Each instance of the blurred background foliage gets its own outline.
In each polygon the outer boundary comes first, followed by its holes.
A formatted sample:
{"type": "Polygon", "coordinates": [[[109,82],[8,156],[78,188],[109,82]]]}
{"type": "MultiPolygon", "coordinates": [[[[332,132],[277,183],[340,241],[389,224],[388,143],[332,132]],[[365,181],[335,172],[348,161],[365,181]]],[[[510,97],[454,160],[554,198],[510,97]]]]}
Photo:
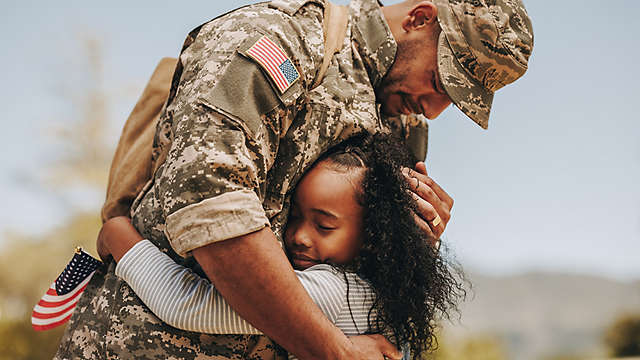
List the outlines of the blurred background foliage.
{"type": "Polygon", "coordinates": [[[612,356],[625,357],[640,355],[640,313],[634,314],[626,314],[621,316],[614,321],[606,331],[604,336],[604,340],[607,346],[610,350],[612,356]]]}
{"type": "MultiPolygon", "coordinates": [[[[36,332],[31,329],[30,318],[32,308],[72,256],[74,247],[81,246],[90,253],[95,254],[95,239],[100,228],[99,205],[92,209],[70,209],[70,214],[65,221],[44,234],[35,236],[15,231],[5,234],[7,240],[0,249],[0,359],[50,359],[55,352],[65,326],[45,332],[36,332]]],[[[79,188],[92,192],[104,193],[109,165],[115,146],[105,135],[111,123],[124,124],[124,119],[111,120],[109,116],[109,105],[110,95],[103,90],[102,54],[100,41],[93,38],[83,40],[85,57],[84,80],[82,84],[74,83],[71,91],[63,92],[64,100],[74,108],[74,118],[64,122],[62,127],[49,129],[56,142],[58,157],[43,169],[42,185],[52,192],[59,193],[61,202],[79,188]]],[[[518,337],[508,333],[487,333],[481,330],[466,328],[470,331],[464,336],[450,336],[447,329],[439,339],[440,347],[433,353],[424,355],[423,359],[452,360],[456,359],[483,360],[532,359],[531,353],[519,352],[518,337]]],[[[620,357],[640,356],[640,309],[610,320],[610,324],[593,345],[600,350],[595,352],[575,350],[569,351],[550,350],[548,355],[536,358],[544,360],[569,360],[601,358],[605,356],[620,357]]],[[[499,319],[487,311],[484,320],[491,323],[499,319]]],[[[468,301],[479,303],[481,307],[489,307],[479,298],[468,301]]],[[[130,101],[132,107],[136,97],[132,94],[130,101]]],[[[448,327],[466,327],[459,324],[453,324],[448,327]]],[[[464,308],[461,321],[465,321],[464,308]]],[[[573,306],[571,302],[563,305],[573,306]]],[[[504,284],[500,287],[512,287],[504,284]]]]}
{"type": "MultiPolygon", "coordinates": [[[[69,205],[71,215],[62,223],[42,235],[26,235],[14,230],[4,235],[6,240],[0,251],[0,359],[51,359],[57,348],[58,342],[64,331],[64,326],[49,331],[37,332],[31,328],[30,319],[33,306],[41,297],[71,258],[76,246],[80,246],[90,253],[95,254],[95,240],[101,225],[98,208],[89,211],[76,209],[69,205]]],[[[72,91],[62,91],[64,98],[74,109],[74,118],[63,121],[51,121],[52,124],[65,124],[46,130],[52,136],[58,155],[43,171],[40,183],[50,191],[60,194],[60,199],[71,204],[69,196],[80,196],[92,191],[104,193],[110,161],[116,144],[107,144],[106,130],[109,126],[108,109],[109,95],[103,91],[101,42],[94,38],[83,39],[85,67],[73,70],[83,74],[85,82],[73,84],[72,91]],[[76,189],[85,189],[83,194],[72,194],[76,189]]]]}
{"type": "Polygon", "coordinates": [[[424,356],[424,360],[430,359],[445,360],[461,359],[480,360],[505,360],[509,359],[507,351],[500,339],[492,335],[478,334],[472,337],[457,341],[448,341],[439,336],[439,348],[432,354],[424,356]]]}

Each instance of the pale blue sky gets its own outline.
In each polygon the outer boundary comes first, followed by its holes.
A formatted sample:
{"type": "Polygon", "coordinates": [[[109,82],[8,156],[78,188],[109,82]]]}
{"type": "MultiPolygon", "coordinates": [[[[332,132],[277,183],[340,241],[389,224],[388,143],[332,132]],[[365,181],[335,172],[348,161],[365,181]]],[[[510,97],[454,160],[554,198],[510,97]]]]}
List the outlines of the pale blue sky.
{"type": "MultiPolygon", "coordinates": [[[[445,236],[464,265],[487,272],[508,273],[537,269],[585,272],[627,279],[640,277],[640,132],[637,102],[640,96],[639,33],[636,27],[640,4],[634,1],[564,1],[554,2],[525,0],[534,25],[535,46],[528,73],[519,81],[497,93],[488,131],[484,131],[451,107],[432,123],[428,163],[431,174],[455,199],[454,213],[445,236]]],[[[112,140],[115,144],[117,133],[159,57],[176,56],[186,34],[192,28],[226,10],[247,2],[213,1],[189,1],[190,10],[181,2],[155,1],[114,1],[96,4],[73,0],[63,2],[25,1],[6,4],[0,17],[0,62],[3,84],[0,93],[0,114],[5,135],[0,146],[3,157],[0,161],[0,232],[13,228],[25,231],[42,231],[60,222],[64,215],[74,207],[95,206],[100,197],[84,195],[90,200],[76,201],[43,188],[38,180],[42,169],[55,155],[56,148],[44,133],[52,126],[72,126],[63,120],[74,114],[64,92],[85,81],[72,70],[83,61],[82,33],[103,39],[105,86],[114,99],[109,110],[113,123],[112,140]]]]}

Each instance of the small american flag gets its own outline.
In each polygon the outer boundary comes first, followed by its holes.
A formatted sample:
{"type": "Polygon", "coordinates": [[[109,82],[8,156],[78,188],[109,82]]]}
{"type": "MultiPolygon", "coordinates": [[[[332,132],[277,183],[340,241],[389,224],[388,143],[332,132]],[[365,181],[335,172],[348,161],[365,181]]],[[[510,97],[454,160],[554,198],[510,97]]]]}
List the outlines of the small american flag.
{"type": "Polygon", "coordinates": [[[85,289],[95,271],[102,263],[78,247],[73,257],[62,272],[35,306],[32,315],[32,326],[34,330],[39,331],[47,330],[58,326],[66,322],[71,316],[81,294],[85,289]]]}
{"type": "Polygon", "coordinates": [[[258,62],[269,75],[274,82],[281,93],[285,92],[300,76],[294,65],[281,48],[264,35],[259,40],[246,51],[246,54],[258,62]]]}

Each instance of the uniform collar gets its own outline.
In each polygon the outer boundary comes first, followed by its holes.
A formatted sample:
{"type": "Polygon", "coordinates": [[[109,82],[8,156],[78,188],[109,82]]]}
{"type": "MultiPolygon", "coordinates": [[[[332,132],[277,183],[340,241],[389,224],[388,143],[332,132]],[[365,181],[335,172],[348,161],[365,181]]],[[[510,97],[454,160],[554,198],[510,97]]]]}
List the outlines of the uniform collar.
{"type": "Polygon", "coordinates": [[[352,30],[352,38],[362,58],[374,89],[378,86],[381,80],[394,62],[397,49],[397,44],[382,13],[380,5],[377,0],[352,0],[349,5],[351,14],[351,19],[354,19],[352,30]]]}

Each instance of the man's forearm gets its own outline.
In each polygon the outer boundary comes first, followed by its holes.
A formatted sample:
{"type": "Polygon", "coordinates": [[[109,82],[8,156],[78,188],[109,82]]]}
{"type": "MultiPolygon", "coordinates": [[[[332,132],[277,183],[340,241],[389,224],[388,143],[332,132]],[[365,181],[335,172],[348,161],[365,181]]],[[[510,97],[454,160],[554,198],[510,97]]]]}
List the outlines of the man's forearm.
{"type": "Polygon", "coordinates": [[[211,244],[194,250],[193,254],[211,281],[234,309],[244,318],[290,352],[302,359],[334,359],[347,358],[352,349],[350,340],[326,318],[301,285],[272,231],[268,228],[243,236],[211,244]]]}

